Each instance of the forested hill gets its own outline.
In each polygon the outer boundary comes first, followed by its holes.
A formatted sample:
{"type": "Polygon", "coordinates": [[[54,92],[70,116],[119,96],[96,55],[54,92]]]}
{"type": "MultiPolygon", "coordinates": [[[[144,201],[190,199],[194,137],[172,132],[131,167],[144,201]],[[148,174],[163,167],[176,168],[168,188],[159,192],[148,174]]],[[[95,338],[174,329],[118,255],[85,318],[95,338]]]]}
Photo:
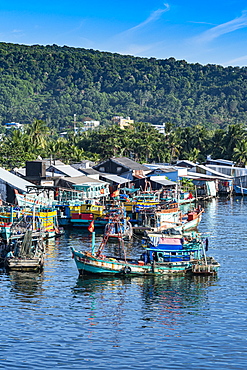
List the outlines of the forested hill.
{"type": "Polygon", "coordinates": [[[177,61],[173,58],[162,60],[135,57],[70,47],[46,46],[34,45],[34,46],[0,43],[0,123],[13,121],[23,123],[31,123],[35,118],[45,120],[49,126],[59,129],[71,125],[75,113],[78,121],[87,116],[108,124],[114,115],[129,116],[136,121],[158,124],[169,122],[179,126],[192,126],[196,124],[201,124],[209,128],[224,128],[229,124],[242,123],[247,124],[247,68],[231,67],[226,68],[216,65],[210,65],[190,64],[185,61],[177,61]]]}

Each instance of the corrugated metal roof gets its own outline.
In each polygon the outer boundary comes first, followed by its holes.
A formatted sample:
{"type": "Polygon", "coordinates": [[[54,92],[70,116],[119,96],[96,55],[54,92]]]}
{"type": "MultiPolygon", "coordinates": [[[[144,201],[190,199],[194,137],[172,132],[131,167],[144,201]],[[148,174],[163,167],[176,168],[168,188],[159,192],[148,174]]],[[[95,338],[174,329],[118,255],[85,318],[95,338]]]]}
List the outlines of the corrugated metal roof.
{"type": "Polygon", "coordinates": [[[164,178],[165,177],[159,176],[152,176],[151,175],[150,180],[165,186],[172,186],[177,185],[177,183],[164,178]]]}
{"type": "Polygon", "coordinates": [[[77,169],[82,173],[88,175],[101,175],[102,173],[92,168],[84,168],[86,169],[80,168],[82,169],[77,169]]]}
{"type": "Polygon", "coordinates": [[[211,164],[217,164],[228,165],[228,167],[230,166],[234,166],[234,162],[229,160],[223,159],[210,159],[212,158],[208,159],[206,165],[211,164]]]}
{"type": "Polygon", "coordinates": [[[22,191],[25,192],[27,191],[27,186],[34,186],[34,184],[25,180],[22,178],[0,167],[0,179],[8,184],[12,187],[14,188],[22,191]]]}
{"type": "Polygon", "coordinates": [[[130,159],[126,157],[113,157],[96,164],[98,165],[96,165],[92,167],[97,168],[102,165],[108,162],[108,161],[112,161],[125,167],[132,170],[138,170],[149,171],[149,168],[130,159]]]}
{"type": "Polygon", "coordinates": [[[191,161],[187,160],[181,160],[177,161],[177,163],[178,167],[179,165],[186,164],[186,166],[190,167],[192,168],[197,166],[197,164],[191,161]]]}
{"type": "MultiPolygon", "coordinates": [[[[184,161],[179,161],[178,164],[182,164],[182,163],[186,164],[190,167],[192,168],[194,167],[198,169],[198,168],[211,173],[217,177],[222,178],[226,178],[230,179],[233,177],[231,176],[225,175],[219,172],[214,170],[207,166],[199,164],[197,164],[187,160],[182,160],[184,161]]],[[[200,176],[202,177],[204,176],[205,178],[204,174],[200,173],[200,176]]]]}
{"type": "Polygon", "coordinates": [[[231,179],[232,177],[233,176],[226,175],[217,171],[214,170],[209,167],[202,165],[197,165],[197,167],[203,169],[203,170],[208,172],[218,177],[228,178],[231,179]]]}
{"type": "Polygon", "coordinates": [[[46,170],[51,171],[51,168],[53,168],[58,171],[62,173],[67,176],[72,177],[80,176],[81,174],[82,173],[71,166],[69,165],[52,165],[46,170]]]}
{"type": "Polygon", "coordinates": [[[100,177],[104,178],[119,184],[123,184],[128,182],[130,181],[122,177],[112,174],[104,173],[100,173],[100,177]]]}
{"type": "Polygon", "coordinates": [[[41,160],[43,161],[41,162],[45,162],[46,168],[50,167],[52,165],[57,166],[64,165],[66,164],[61,161],[56,159],[52,159],[46,158],[41,160]]]}
{"type": "Polygon", "coordinates": [[[76,176],[78,177],[74,177],[64,178],[62,179],[70,183],[78,185],[85,184],[85,183],[92,184],[105,184],[109,185],[108,183],[97,179],[91,178],[90,178],[87,176],[76,176]]]}
{"type": "Polygon", "coordinates": [[[224,177],[225,176],[214,176],[201,173],[191,172],[188,171],[187,175],[186,175],[182,177],[193,179],[199,179],[218,180],[222,180],[229,181],[233,179],[228,176],[224,177]]]}
{"type": "Polygon", "coordinates": [[[88,169],[92,168],[95,164],[95,162],[88,160],[82,160],[81,162],[77,163],[75,163],[71,164],[72,167],[78,170],[83,169],[88,169]]]}
{"type": "Polygon", "coordinates": [[[138,170],[149,171],[149,168],[130,159],[126,157],[118,157],[116,158],[114,157],[110,159],[112,160],[112,161],[120,164],[124,166],[133,170],[138,170]]]}

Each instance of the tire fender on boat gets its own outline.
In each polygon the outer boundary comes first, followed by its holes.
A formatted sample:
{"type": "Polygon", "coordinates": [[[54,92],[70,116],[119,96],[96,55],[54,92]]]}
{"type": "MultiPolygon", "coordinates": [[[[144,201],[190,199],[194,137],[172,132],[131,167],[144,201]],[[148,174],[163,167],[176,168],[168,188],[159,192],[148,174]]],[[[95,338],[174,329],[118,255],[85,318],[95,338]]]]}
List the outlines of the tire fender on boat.
{"type": "Polygon", "coordinates": [[[128,274],[131,273],[131,267],[127,266],[125,266],[123,270],[124,274],[128,274]]]}

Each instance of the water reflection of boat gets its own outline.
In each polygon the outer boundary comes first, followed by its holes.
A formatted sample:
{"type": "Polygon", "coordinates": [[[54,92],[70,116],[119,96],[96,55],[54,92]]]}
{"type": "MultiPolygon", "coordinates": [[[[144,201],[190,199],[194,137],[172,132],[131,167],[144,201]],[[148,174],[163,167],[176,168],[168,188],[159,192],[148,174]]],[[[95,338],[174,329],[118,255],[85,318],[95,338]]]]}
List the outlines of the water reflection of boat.
{"type": "Polygon", "coordinates": [[[129,286],[130,284],[134,284],[142,289],[143,294],[146,303],[153,301],[153,302],[157,301],[157,298],[162,298],[162,304],[164,301],[164,297],[173,296],[174,300],[178,301],[178,296],[184,296],[188,302],[191,296],[196,303],[197,299],[197,296],[202,294],[202,291],[206,288],[213,285],[217,282],[218,278],[217,276],[195,276],[191,275],[181,276],[132,276],[126,275],[124,279],[114,276],[105,277],[101,276],[87,276],[85,275],[78,278],[75,285],[72,290],[75,295],[87,292],[101,291],[112,289],[119,289],[120,286],[129,286]]]}
{"type": "MultiPolygon", "coordinates": [[[[76,284],[73,289],[74,293],[85,291],[91,291],[107,289],[110,287],[115,287],[113,286],[119,287],[119,285],[123,285],[128,282],[130,282],[131,278],[133,281],[133,277],[126,276],[126,280],[124,279],[119,278],[119,276],[114,276],[108,277],[100,276],[94,277],[96,276],[89,276],[85,275],[84,277],[80,276],[77,280],[76,284]]],[[[141,278],[136,278],[139,279],[141,278]]]]}
{"type": "Polygon", "coordinates": [[[42,295],[42,291],[43,273],[38,274],[34,272],[28,272],[10,271],[9,274],[9,279],[11,283],[11,288],[12,292],[16,293],[16,296],[23,301],[30,301],[34,298],[36,298],[42,295]]]}
{"type": "Polygon", "coordinates": [[[205,299],[207,288],[216,284],[218,279],[217,276],[191,276],[187,275],[182,277],[166,277],[156,276],[147,278],[138,284],[142,290],[143,298],[143,303],[148,309],[150,313],[155,312],[155,314],[148,319],[158,321],[163,325],[173,327],[183,320],[183,313],[188,310],[192,315],[195,308],[197,314],[198,314],[200,306],[205,304],[205,299]]]}

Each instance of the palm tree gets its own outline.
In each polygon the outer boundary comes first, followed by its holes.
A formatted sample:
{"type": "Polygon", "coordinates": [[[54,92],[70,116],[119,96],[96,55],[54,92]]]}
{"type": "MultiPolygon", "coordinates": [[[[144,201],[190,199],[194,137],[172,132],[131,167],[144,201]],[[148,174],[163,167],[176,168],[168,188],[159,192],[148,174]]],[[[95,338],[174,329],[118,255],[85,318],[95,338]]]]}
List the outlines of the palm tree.
{"type": "Polygon", "coordinates": [[[188,160],[193,161],[191,162],[196,162],[198,161],[198,157],[200,153],[200,150],[196,148],[194,148],[189,152],[188,156],[188,160]]]}
{"type": "Polygon", "coordinates": [[[235,160],[237,164],[241,166],[245,166],[247,163],[247,142],[246,140],[244,141],[239,141],[234,149],[233,160],[235,160]]]}
{"type": "Polygon", "coordinates": [[[234,125],[230,125],[224,138],[224,151],[225,157],[231,159],[234,153],[234,148],[236,147],[239,142],[247,140],[246,139],[247,134],[243,125],[241,124],[236,124],[234,125]]]}
{"type": "Polygon", "coordinates": [[[170,163],[174,162],[173,161],[173,160],[177,160],[179,156],[181,147],[180,141],[178,136],[175,131],[172,134],[171,132],[168,138],[168,145],[170,153],[170,163]]]}
{"type": "Polygon", "coordinates": [[[41,120],[35,119],[32,124],[28,125],[26,129],[26,132],[29,137],[30,143],[36,148],[45,148],[46,144],[46,138],[48,135],[49,131],[48,127],[45,122],[41,120]]]}

